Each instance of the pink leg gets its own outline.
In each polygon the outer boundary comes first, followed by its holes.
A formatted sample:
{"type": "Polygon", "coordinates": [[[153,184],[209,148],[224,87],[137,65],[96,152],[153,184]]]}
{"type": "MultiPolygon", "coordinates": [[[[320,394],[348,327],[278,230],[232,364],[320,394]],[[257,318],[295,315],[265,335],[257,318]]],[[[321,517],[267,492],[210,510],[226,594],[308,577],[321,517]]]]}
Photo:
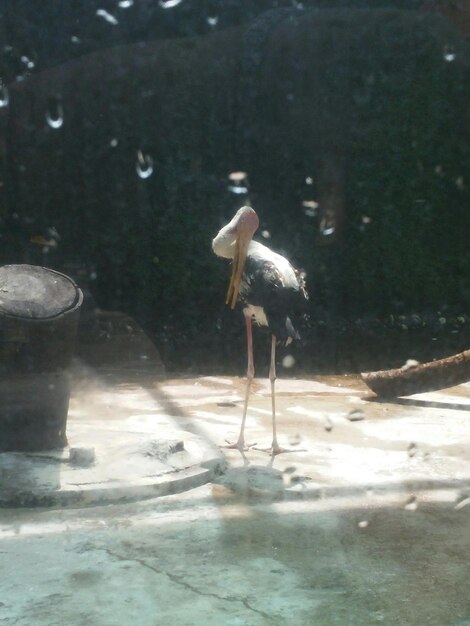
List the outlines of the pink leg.
{"type": "Polygon", "coordinates": [[[276,346],[276,337],[272,334],[271,353],[271,357],[269,373],[269,377],[271,385],[272,420],[272,424],[273,436],[271,448],[267,449],[260,449],[269,453],[273,456],[286,452],[293,452],[296,450],[288,450],[280,446],[277,439],[276,418],[275,390],[276,370],[275,362],[276,346]]]}
{"type": "Polygon", "coordinates": [[[254,377],[254,364],[253,353],[252,330],[252,315],[245,315],[246,330],[247,338],[247,353],[248,357],[247,372],[247,379],[243,413],[241,427],[239,437],[236,443],[228,445],[231,448],[236,448],[242,451],[245,449],[245,445],[244,432],[247,413],[248,403],[252,381],[254,377]]]}
{"type": "Polygon", "coordinates": [[[275,389],[276,372],[275,361],[276,341],[276,337],[272,334],[271,353],[271,357],[269,375],[271,386],[272,417],[272,426],[273,434],[272,447],[272,451],[273,455],[283,452],[283,450],[279,445],[277,440],[276,421],[275,389]]]}

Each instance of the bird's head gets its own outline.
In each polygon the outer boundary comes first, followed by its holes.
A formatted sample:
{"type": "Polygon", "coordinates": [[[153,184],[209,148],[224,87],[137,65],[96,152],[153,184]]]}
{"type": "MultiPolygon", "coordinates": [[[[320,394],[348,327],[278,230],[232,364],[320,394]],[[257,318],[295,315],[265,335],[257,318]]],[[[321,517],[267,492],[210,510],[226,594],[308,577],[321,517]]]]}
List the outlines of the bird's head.
{"type": "Polygon", "coordinates": [[[255,211],[250,206],[244,206],[238,210],[236,214],[228,226],[235,237],[232,272],[226,298],[226,302],[233,309],[235,306],[238,296],[241,278],[244,269],[249,245],[259,225],[259,219],[255,211]]]}

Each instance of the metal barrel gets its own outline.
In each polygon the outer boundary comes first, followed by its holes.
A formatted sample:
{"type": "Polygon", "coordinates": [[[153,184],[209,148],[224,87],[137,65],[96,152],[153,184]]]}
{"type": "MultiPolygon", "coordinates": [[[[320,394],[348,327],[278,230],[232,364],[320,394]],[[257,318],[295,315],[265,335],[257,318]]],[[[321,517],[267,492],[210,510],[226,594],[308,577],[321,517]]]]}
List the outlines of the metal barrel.
{"type": "Polygon", "coordinates": [[[0,451],[34,451],[60,448],[67,445],[66,426],[70,392],[69,369],[74,352],[78,323],[83,296],[81,290],[68,276],[47,268],[30,265],[7,265],[0,268],[0,451]]]}

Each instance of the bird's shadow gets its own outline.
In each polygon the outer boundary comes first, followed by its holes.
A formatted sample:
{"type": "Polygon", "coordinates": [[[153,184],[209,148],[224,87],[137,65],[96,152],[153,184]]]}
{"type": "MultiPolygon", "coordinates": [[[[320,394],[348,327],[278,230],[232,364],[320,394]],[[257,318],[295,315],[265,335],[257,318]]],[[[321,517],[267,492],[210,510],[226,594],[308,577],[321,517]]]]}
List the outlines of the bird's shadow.
{"type": "Polygon", "coordinates": [[[242,466],[228,468],[225,473],[217,477],[215,482],[229,490],[233,493],[246,498],[253,497],[257,498],[264,497],[271,499],[284,498],[287,488],[291,487],[294,483],[306,487],[305,483],[311,479],[305,476],[296,476],[296,466],[290,466],[281,470],[274,467],[274,462],[277,456],[270,454],[267,463],[252,463],[243,450],[239,450],[243,462],[242,466]]]}
{"type": "Polygon", "coordinates": [[[258,496],[277,497],[282,496],[285,490],[283,472],[272,467],[270,460],[269,465],[251,464],[246,457],[242,454],[244,466],[230,468],[216,479],[217,484],[221,485],[232,492],[244,496],[258,496]]]}

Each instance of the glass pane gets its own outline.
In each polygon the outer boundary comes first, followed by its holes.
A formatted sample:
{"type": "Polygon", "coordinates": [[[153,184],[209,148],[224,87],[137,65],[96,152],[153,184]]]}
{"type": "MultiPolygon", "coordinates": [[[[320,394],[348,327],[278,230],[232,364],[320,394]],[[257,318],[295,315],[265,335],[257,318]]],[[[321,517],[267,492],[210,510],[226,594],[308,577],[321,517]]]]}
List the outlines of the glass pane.
{"type": "Polygon", "coordinates": [[[464,626],[470,624],[468,592],[470,541],[470,318],[468,60],[469,8],[464,0],[118,0],[58,2],[2,0],[0,11],[0,512],[1,625],[134,625],[401,625],[464,626]]]}

